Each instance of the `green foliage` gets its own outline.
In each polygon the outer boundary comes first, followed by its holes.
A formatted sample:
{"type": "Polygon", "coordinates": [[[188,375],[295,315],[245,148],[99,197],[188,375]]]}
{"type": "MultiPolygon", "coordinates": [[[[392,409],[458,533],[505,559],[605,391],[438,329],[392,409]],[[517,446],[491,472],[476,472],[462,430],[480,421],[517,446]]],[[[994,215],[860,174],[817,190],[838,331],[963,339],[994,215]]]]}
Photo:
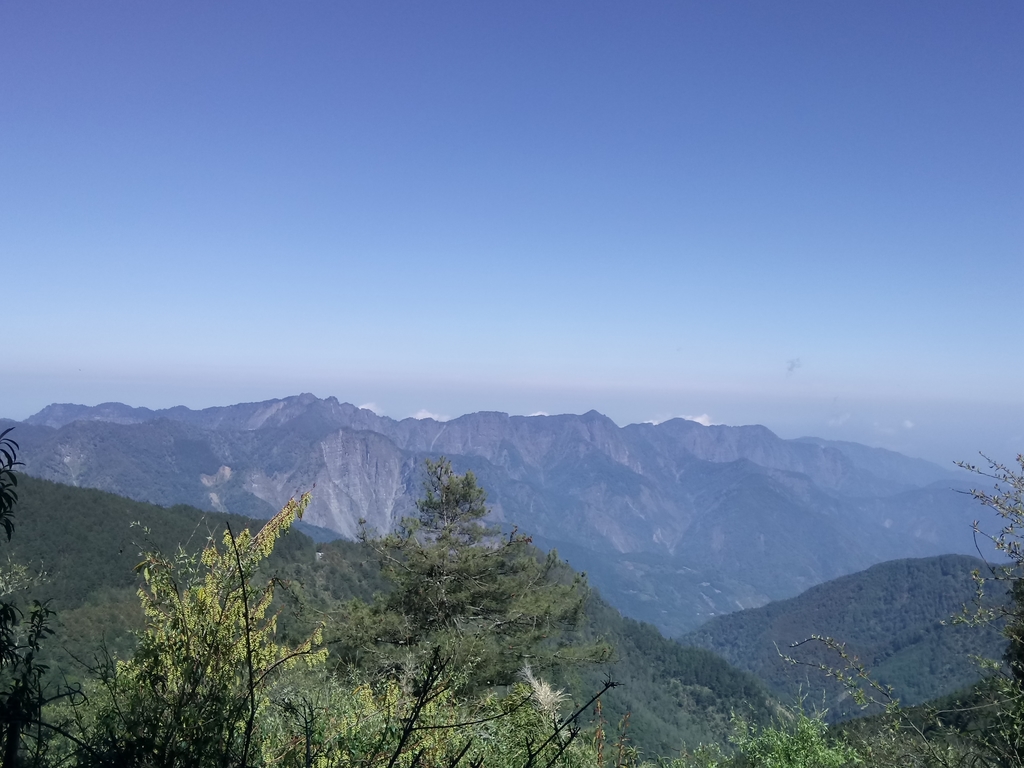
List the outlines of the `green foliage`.
{"type": "Polygon", "coordinates": [[[508,695],[466,699],[459,695],[466,674],[436,647],[425,666],[348,685],[313,671],[297,672],[296,663],[303,659],[311,669],[325,658],[318,629],[299,646],[288,648],[275,641],[276,616],[267,614],[273,602],[275,580],[258,590],[251,585],[259,564],[269,557],[277,540],[308,504],[309,496],[290,503],[254,537],[245,529],[235,537],[229,526],[219,547],[211,540],[198,559],[181,549],[173,559],[150,553],[138,567],[146,582],[139,594],[147,621],[133,659],[116,662],[97,683],[89,686],[87,703],[71,702],[51,710],[51,727],[64,738],[48,743],[48,755],[82,766],[239,766],[335,766],[453,768],[465,759],[468,765],[581,766],[587,761],[577,722],[582,709],[562,719],[550,688],[532,676],[508,695]]]}
{"type": "Polygon", "coordinates": [[[8,542],[11,540],[14,530],[13,515],[14,506],[18,500],[17,488],[18,478],[13,468],[21,464],[17,459],[18,444],[8,436],[14,427],[0,431],[0,524],[3,528],[8,542]]]}
{"type": "Polygon", "coordinates": [[[990,673],[983,688],[991,703],[986,714],[984,732],[970,734],[970,743],[992,764],[1024,764],[1024,454],[1017,456],[1018,469],[1012,469],[996,462],[990,462],[987,472],[969,464],[960,464],[967,469],[995,482],[992,492],[975,489],[970,492],[976,500],[996,513],[999,527],[995,534],[984,533],[978,522],[974,523],[975,535],[991,541],[997,551],[1009,561],[1007,565],[989,567],[985,573],[979,569],[975,575],[978,593],[973,613],[966,610],[959,620],[972,626],[999,625],[1008,641],[1002,665],[991,662],[987,665],[990,673]],[[992,591],[992,584],[1003,587],[1009,595],[1009,601],[985,602],[986,590],[992,591]]]}
{"type": "MultiPolygon", "coordinates": [[[[54,624],[60,643],[50,643],[47,663],[73,678],[81,677],[75,659],[92,662],[102,648],[117,658],[130,658],[138,641],[134,633],[144,626],[144,615],[137,593],[139,577],[134,571],[141,551],[176,552],[180,547],[197,559],[211,537],[220,538],[227,525],[237,531],[254,524],[250,518],[203,511],[183,506],[164,508],[91,489],[73,488],[24,475],[20,476],[19,528],[10,550],[16,562],[28,564],[32,572],[44,571],[47,577],[27,590],[26,598],[46,601],[56,613],[54,624]]],[[[314,568],[317,547],[306,537],[294,532],[278,541],[273,554],[259,565],[260,576],[279,575],[283,581],[304,582],[314,603],[327,593],[336,591],[340,597],[372,594],[376,566],[360,561],[355,543],[332,543],[323,563],[314,568]]],[[[281,631],[296,643],[312,631],[316,620],[297,624],[290,610],[280,616],[281,631]]],[[[290,596],[288,588],[277,593],[281,603],[290,596]]]]}
{"type": "Polygon", "coordinates": [[[298,646],[289,648],[275,642],[276,616],[267,614],[274,597],[274,580],[257,589],[251,584],[257,568],[271,553],[275,543],[309,504],[309,495],[291,501],[254,536],[247,529],[235,536],[228,526],[220,548],[211,540],[198,559],[181,549],[173,559],[149,552],[137,568],[144,576],[145,586],[138,592],[147,622],[133,658],[110,666],[102,678],[102,686],[92,692],[87,726],[80,740],[89,746],[76,751],[79,765],[208,766],[249,765],[260,738],[255,723],[269,705],[269,690],[278,676],[301,659],[311,665],[324,660],[319,629],[298,646]]]}
{"type": "MultiPolygon", "coordinates": [[[[17,752],[22,740],[17,737],[5,764],[105,766],[361,766],[386,768],[470,765],[583,766],[588,753],[577,723],[581,709],[564,718],[552,706],[551,687],[534,677],[503,696],[462,697],[466,673],[436,648],[426,666],[407,666],[404,675],[345,680],[327,675],[318,664],[325,657],[318,628],[300,644],[288,646],[278,641],[277,622],[281,608],[274,591],[285,583],[275,576],[258,588],[254,581],[272,556],[275,544],[308,503],[308,496],[288,505],[253,537],[247,528],[235,536],[229,523],[219,545],[210,537],[201,551],[181,546],[171,558],[151,551],[137,567],[145,583],[137,592],[142,608],[137,646],[127,659],[111,659],[96,679],[85,679],[85,694],[49,705],[44,719],[9,708],[2,710],[4,726],[38,725],[34,750],[17,752]]],[[[287,559],[277,565],[311,578],[307,595],[320,596],[365,571],[357,558],[337,557],[352,545],[340,545],[323,557],[304,557],[287,559]]],[[[47,632],[44,611],[33,615],[27,642],[17,648],[29,652],[17,680],[38,693],[43,667],[33,661],[47,632]]],[[[103,589],[79,597],[58,579],[55,586],[76,613],[86,611],[103,589]]],[[[97,501],[125,502],[109,495],[64,489],[97,501]]],[[[84,520],[81,514],[64,518],[73,527],[84,520]]],[[[61,492],[50,484],[38,484],[45,493],[61,492]]]]}
{"type": "Polygon", "coordinates": [[[847,745],[829,738],[826,725],[820,717],[812,717],[800,712],[791,728],[771,727],[757,729],[742,722],[733,741],[743,761],[758,768],[843,768],[860,762],[854,749],[847,745]]]}
{"type": "Polygon", "coordinates": [[[602,660],[608,649],[598,642],[583,646],[573,643],[569,633],[580,623],[587,591],[583,577],[562,568],[556,552],[544,558],[531,546],[531,540],[515,531],[507,534],[482,522],[488,513],[484,494],[471,471],[458,476],[446,459],[427,461],[423,498],[417,503],[418,517],[403,519],[397,532],[376,539],[364,532],[364,542],[375,551],[391,588],[368,606],[350,605],[345,629],[347,643],[390,665],[406,663],[402,659],[422,655],[438,644],[468,672],[465,685],[474,688],[511,684],[525,662],[544,670],[558,663],[602,660]]]}
{"type": "Polygon", "coordinates": [[[733,754],[728,754],[716,746],[706,746],[672,764],[672,768],[845,768],[863,764],[862,758],[853,747],[829,734],[827,726],[820,715],[809,716],[801,708],[789,724],[778,723],[758,728],[741,719],[735,720],[735,731],[730,740],[734,748],[733,754]]]}
{"type": "MultiPolygon", "coordinates": [[[[850,698],[844,686],[802,666],[789,665],[782,656],[792,644],[814,635],[842,638],[846,651],[867,663],[875,679],[898,690],[903,704],[918,704],[974,684],[982,675],[982,670],[965,660],[970,656],[1000,656],[1007,643],[996,625],[976,628],[951,625],[948,619],[976,595],[972,571],[984,565],[980,560],[960,555],[946,555],[938,557],[892,561],[813,587],[797,597],[716,618],[681,640],[714,651],[736,666],[753,673],[766,682],[779,700],[792,701],[802,695],[828,708],[832,720],[864,714],[850,698]]],[[[829,664],[831,655],[827,648],[804,648],[801,659],[829,664]]]]}
{"type": "Polygon", "coordinates": [[[565,715],[557,703],[552,707],[551,688],[535,677],[516,684],[504,695],[489,694],[468,698],[457,696],[459,672],[435,651],[424,668],[411,677],[386,677],[372,682],[323,676],[281,687],[275,716],[268,721],[263,760],[268,764],[332,766],[431,766],[480,765],[524,768],[554,765],[572,767],[592,764],[590,748],[576,724],[579,711],[565,715]]]}
{"type": "MultiPolygon", "coordinates": [[[[89,693],[97,697],[95,676],[63,651],[91,664],[104,647],[115,659],[131,659],[146,621],[136,590],[141,577],[133,573],[140,549],[176,552],[180,543],[189,556],[197,559],[212,535],[219,539],[227,524],[237,532],[253,521],[181,506],[168,509],[93,490],[61,485],[23,475],[19,477],[19,529],[10,549],[18,560],[48,573],[46,582],[33,587],[29,596],[50,602],[56,611],[57,642],[44,645],[42,658],[50,665],[48,677],[55,684],[67,678],[85,684],[89,693]]],[[[628,744],[646,756],[678,754],[682,746],[693,747],[702,742],[726,741],[731,711],[755,722],[765,722],[772,712],[767,694],[752,676],[736,670],[711,653],[678,645],[650,626],[624,618],[593,592],[589,592],[580,631],[583,644],[608,643],[616,652],[609,664],[557,667],[544,672],[535,664],[535,672],[572,695],[577,707],[601,687],[607,676],[624,683],[602,702],[613,726],[629,712],[628,744]]],[[[301,643],[326,618],[325,640],[337,636],[330,623],[353,597],[367,606],[375,593],[386,593],[390,585],[382,576],[376,554],[361,544],[339,540],[318,546],[293,529],[257,568],[258,579],[276,579],[277,642],[293,647],[301,643]]],[[[291,739],[298,750],[305,742],[301,712],[313,709],[312,728],[329,742],[333,726],[326,720],[328,691],[350,691],[365,685],[378,692],[383,682],[344,667],[338,644],[328,643],[332,653],[324,667],[305,672],[302,665],[283,674],[268,693],[270,702],[259,722],[261,733],[277,722],[281,739],[291,739]],[[283,711],[286,697],[296,712],[283,711]]],[[[471,699],[460,699],[462,721],[471,721],[478,706],[471,699]]],[[[573,575],[563,563],[552,574],[559,583],[571,583],[573,575]]],[[[410,681],[429,659],[429,647],[418,664],[412,664],[403,680],[410,681]]],[[[572,742],[574,751],[588,746],[583,735],[572,742]]],[[[465,679],[453,671],[456,686],[465,686],[465,679]]],[[[395,677],[406,696],[409,685],[395,677]]],[[[196,559],[197,577],[203,565],[196,559]]]]}
{"type": "MultiPolygon", "coordinates": [[[[43,679],[48,666],[39,659],[44,639],[53,634],[49,620],[53,612],[45,605],[33,600],[26,622],[24,612],[13,600],[0,600],[0,751],[0,766],[12,768],[17,765],[23,738],[31,727],[39,724],[40,711],[46,702],[43,691],[43,679]]],[[[0,432],[0,521],[9,543],[14,530],[13,520],[14,506],[18,499],[16,488],[19,480],[13,468],[22,464],[17,459],[18,444],[7,436],[11,429],[0,432]]],[[[8,568],[0,576],[3,589],[0,596],[7,598],[29,583],[26,568],[9,560],[8,568]]]]}
{"type": "MultiPolygon", "coordinates": [[[[45,606],[35,601],[26,621],[22,621],[23,615],[9,604],[0,604],[0,611],[5,612],[0,621],[0,702],[0,721],[2,725],[3,749],[2,766],[9,768],[18,765],[18,753],[30,728],[39,725],[40,712],[47,702],[43,692],[43,678],[48,668],[39,658],[43,641],[53,633],[48,622],[53,613],[45,606]]],[[[35,736],[37,741],[41,735],[37,732],[35,736]]]]}
{"type": "Polygon", "coordinates": [[[631,744],[647,757],[678,755],[683,748],[693,748],[702,743],[725,743],[730,733],[732,714],[740,715],[750,722],[760,724],[770,720],[775,708],[766,689],[754,676],[737,669],[709,651],[685,646],[667,639],[653,626],[622,617],[615,609],[598,599],[591,599],[586,606],[586,632],[589,637],[600,637],[614,649],[612,661],[600,667],[585,667],[566,675],[556,675],[575,695],[593,689],[606,674],[623,684],[602,704],[604,716],[614,725],[629,715],[628,735],[631,744]]]}

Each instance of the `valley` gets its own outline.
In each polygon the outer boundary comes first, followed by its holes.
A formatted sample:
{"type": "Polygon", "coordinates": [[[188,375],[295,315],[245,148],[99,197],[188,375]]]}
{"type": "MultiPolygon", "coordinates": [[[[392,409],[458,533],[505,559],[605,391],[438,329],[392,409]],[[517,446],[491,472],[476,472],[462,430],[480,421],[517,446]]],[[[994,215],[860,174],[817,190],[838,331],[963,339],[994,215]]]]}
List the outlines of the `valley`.
{"type": "Polygon", "coordinates": [[[306,394],[278,400],[193,411],[182,407],[158,411],[112,403],[94,407],[53,404],[17,426],[27,473],[53,481],[104,490],[160,505],[187,504],[207,510],[267,518],[296,492],[316,487],[306,522],[353,540],[362,519],[374,530],[387,531],[412,510],[420,488],[422,459],[446,455],[459,471],[472,470],[487,490],[494,521],[529,533],[543,549],[555,549],[575,567],[584,571],[607,599],[627,615],[653,624],[670,636],[683,635],[711,618],[794,596],[816,584],[892,559],[977,552],[969,527],[977,512],[971,498],[950,489],[967,490],[970,477],[881,449],[814,439],[782,440],[763,427],[706,426],[682,419],[621,427],[600,414],[525,417],[483,412],[443,422],[426,419],[394,420],[354,406],[306,394]]]}
{"type": "Polygon", "coordinates": [[[1007,643],[997,627],[950,627],[950,617],[972,600],[977,560],[966,552],[975,500],[953,491],[960,478],[933,465],[876,449],[812,439],[782,440],[762,427],[709,427],[686,421],[619,427],[598,413],[539,418],[476,413],[448,422],[385,419],[363,409],[304,395],[283,400],[198,411],[153,412],[109,403],[95,408],[52,406],[15,427],[25,470],[20,487],[18,534],[9,554],[39,576],[25,597],[52,606],[57,642],[46,649],[49,686],[89,679],[91,663],[133,656],[144,622],[135,564],[143,551],[197,553],[225,529],[242,530],[273,514],[274,502],[314,489],[307,515],[282,542],[263,571],[286,588],[276,603],[281,641],[297,642],[324,620],[326,646],[346,654],[345,614],[391,590],[372,552],[354,539],[364,523],[370,535],[387,533],[416,512],[424,460],[445,454],[458,472],[472,471],[486,490],[491,520],[507,533],[523,531],[541,551],[556,550],[566,565],[587,574],[586,622],[556,642],[603,643],[612,653],[604,663],[554,669],[552,678],[578,701],[610,679],[619,684],[601,703],[608,722],[630,722],[630,740],[643,755],[671,755],[703,744],[728,743],[737,713],[749,724],[765,728],[784,712],[811,706],[833,722],[869,714],[819,668],[836,660],[812,644],[792,653],[805,663],[795,666],[782,658],[791,644],[818,634],[837,638],[910,706],[968,690],[983,674],[967,657],[1000,658],[1007,643]]]}

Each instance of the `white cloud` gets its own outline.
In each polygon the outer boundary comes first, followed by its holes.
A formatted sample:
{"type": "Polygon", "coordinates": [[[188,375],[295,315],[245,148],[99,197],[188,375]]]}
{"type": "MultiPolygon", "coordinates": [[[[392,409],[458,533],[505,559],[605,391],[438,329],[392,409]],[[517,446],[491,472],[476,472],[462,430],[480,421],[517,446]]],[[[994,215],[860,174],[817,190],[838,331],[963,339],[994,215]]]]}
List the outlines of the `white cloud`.
{"type": "Polygon", "coordinates": [[[369,410],[373,412],[377,415],[383,415],[378,405],[374,402],[370,402],[357,406],[361,409],[369,410]]]}
{"type": "Polygon", "coordinates": [[[644,421],[640,423],[656,426],[672,419],[679,418],[690,421],[696,422],[704,426],[720,425],[720,422],[714,422],[707,413],[699,415],[686,415],[661,417],[644,421]]]}
{"type": "Polygon", "coordinates": [[[911,429],[915,426],[913,422],[908,419],[903,421],[903,427],[906,429],[911,429]]]}
{"type": "Polygon", "coordinates": [[[838,427],[843,425],[851,418],[851,414],[847,412],[837,416],[830,418],[826,424],[830,427],[838,427]]]}
{"type": "Polygon", "coordinates": [[[542,411],[539,411],[529,414],[530,417],[541,416],[549,416],[550,414],[546,412],[542,411]]]}
{"type": "Polygon", "coordinates": [[[711,417],[707,413],[695,416],[689,415],[683,415],[681,418],[699,423],[707,427],[715,424],[716,423],[711,421],[711,417]]]}
{"type": "Polygon", "coordinates": [[[418,420],[431,419],[440,422],[448,421],[449,417],[444,415],[439,415],[424,409],[421,409],[411,416],[413,418],[418,420]]]}

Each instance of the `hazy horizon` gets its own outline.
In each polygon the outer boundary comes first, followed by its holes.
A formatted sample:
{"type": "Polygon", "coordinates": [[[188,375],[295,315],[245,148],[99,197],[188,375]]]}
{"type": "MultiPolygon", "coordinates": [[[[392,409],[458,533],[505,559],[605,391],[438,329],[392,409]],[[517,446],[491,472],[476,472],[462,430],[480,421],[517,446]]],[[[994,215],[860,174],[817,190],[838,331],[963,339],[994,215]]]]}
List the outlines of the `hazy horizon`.
{"type": "MultiPolygon", "coordinates": [[[[621,426],[633,423],[659,422],[681,417],[707,425],[720,424],[731,426],[761,424],[785,439],[808,437],[857,442],[929,460],[952,469],[955,461],[981,462],[980,452],[1005,464],[1015,460],[1015,446],[1024,442],[1002,439],[1014,425],[1020,435],[1024,434],[1024,419],[1010,425],[1001,405],[968,416],[951,410],[949,402],[891,404],[888,411],[849,401],[733,402],[726,396],[709,394],[681,396],[677,393],[648,393],[645,399],[628,392],[592,393],[594,406],[573,405],[581,402],[578,392],[505,393],[505,407],[491,407],[486,396],[434,391],[425,395],[377,388],[377,400],[343,396],[323,390],[311,393],[323,399],[331,397],[394,419],[429,418],[444,421],[478,411],[497,411],[519,416],[573,414],[597,410],[621,426]],[[672,409],[669,405],[688,402],[717,406],[706,409],[672,409]],[[923,426],[899,415],[910,412],[923,420],[923,426]],[[650,410],[652,399],[666,404],[661,410],[650,410]],[[470,403],[470,407],[437,407],[457,405],[460,401],[470,403]],[[547,409],[533,407],[538,401],[550,404],[547,409]],[[981,448],[968,443],[977,440],[981,448]]],[[[290,397],[300,394],[300,390],[263,396],[252,390],[252,396],[233,400],[192,398],[182,402],[170,394],[151,402],[110,398],[87,401],[55,400],[25,411],[0,413],[0,417],[22,421],[54,402],[93,406],[112,401],[157,410],[182,405],[194,410],[290,397]]],[[[369,392],[368,388],[353,388],[352,392],[369,392]]]]}

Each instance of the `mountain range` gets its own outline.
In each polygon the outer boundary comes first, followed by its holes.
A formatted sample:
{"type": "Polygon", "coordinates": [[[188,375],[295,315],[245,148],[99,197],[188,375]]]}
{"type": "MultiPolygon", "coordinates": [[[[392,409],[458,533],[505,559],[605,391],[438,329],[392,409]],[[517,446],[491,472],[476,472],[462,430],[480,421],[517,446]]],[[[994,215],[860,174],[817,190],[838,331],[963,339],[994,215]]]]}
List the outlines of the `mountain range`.
{"type": "Polygon", "coordinates": [[[346,539],[357,536],[361,519],[371,528],[384,531],[415,510],[424,458],[446,455],[458,471],[473,470],[487,492],[495,522],[530,533],[539,546],[557,549],[574,567],[585,571],[606,598],[627,615],[652,623],[675,637],[713,617],[795,595],[816,584],[891,559],[976,551],[969,524],[978,514],[977,504],[960,492],[968,479],[928,462],[861,445],[810,438],[785,440],[761,426],[708,426],[682,419],[620,427],[600,413],[525,417],[483,411],[444,422],[427,419],[396,420],[336,400],[305,394],[284,399],[197,410],[180,407],[157,411],[110,402],[96,407],[53,404],[23,422],[0,421],[0,428],[15,426],[26,473],[62,483],[95,488],[162,505],[181,504],[266,518],[299,490],[315,489],[307,520],[346,539]]]}

